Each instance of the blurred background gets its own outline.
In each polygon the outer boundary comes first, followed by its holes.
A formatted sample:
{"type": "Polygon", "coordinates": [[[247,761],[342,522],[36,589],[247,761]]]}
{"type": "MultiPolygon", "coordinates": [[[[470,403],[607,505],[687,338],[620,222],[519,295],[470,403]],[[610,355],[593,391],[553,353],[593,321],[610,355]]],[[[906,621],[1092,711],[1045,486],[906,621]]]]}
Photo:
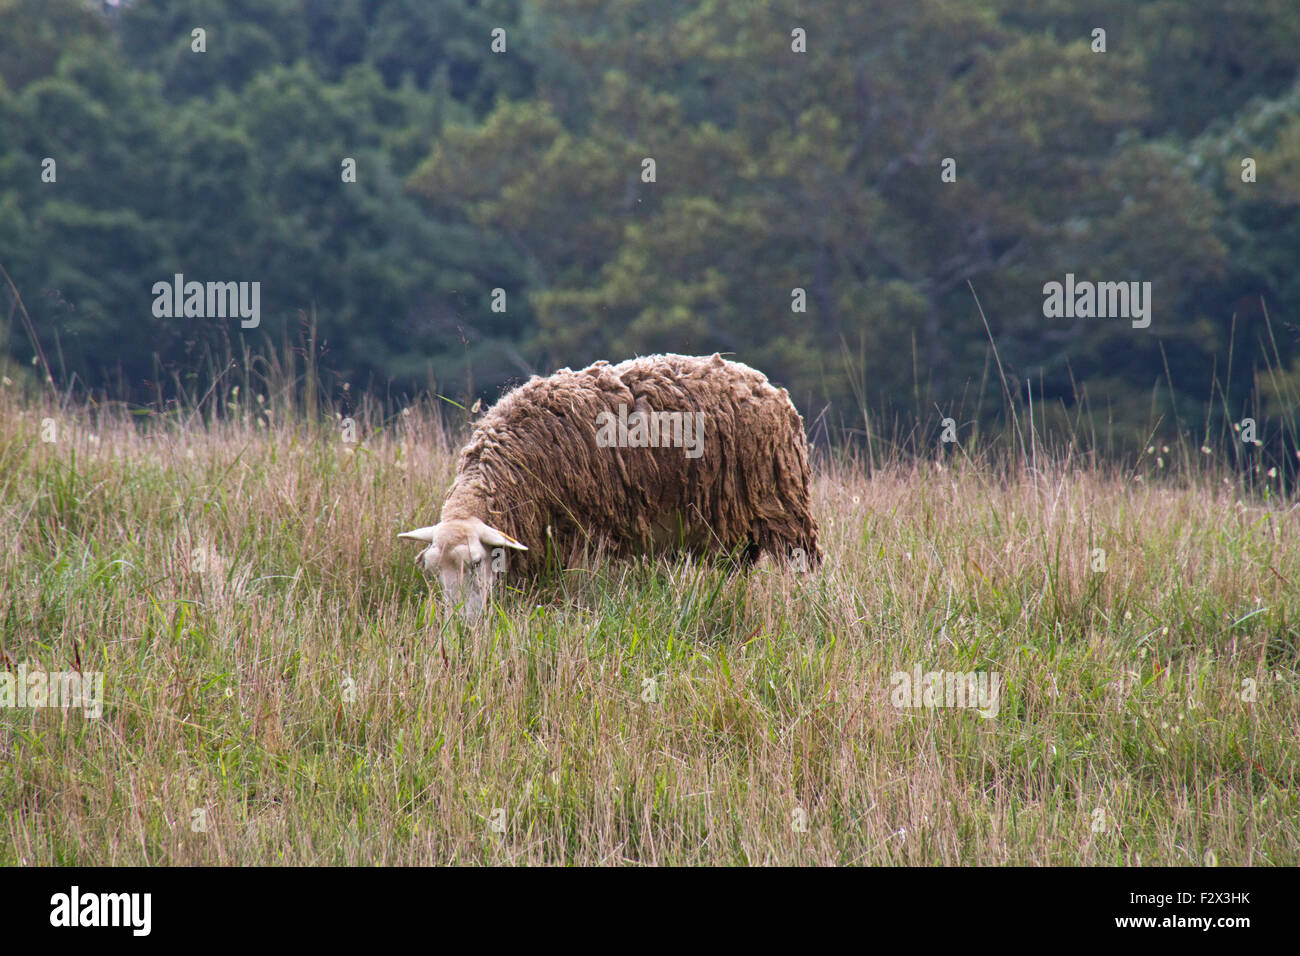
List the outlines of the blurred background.
{"type": "Polygon", "coordinates": [[[1254,416],[1266,447],[1292,448],[1300,382],[1300,5],[1294,1],[847,0],[843,2],[336,0],[0,0],[0,292],[0,348],[9,378],[50,379],[61,392],[146,406],[202,397],[231,365],[295,354],[319,370],[311,386],[334,404],[369,394],[391,403],[430,390],[467,405],[536,373],[658,351],[731,354],[788,387],[817,441],[855,441],[881,420],[926,439],[951,415],[964,435],[1032,405],[1042,427],[1069,426],[1117,455],[1167,436],[1198,443],[1254,416]],[[235,319],[155,318],[152,285],[177,273],[194,280],[261,282],[261,327],[245,331],[235,319]],[[1137,330],[1125,319],[1045,319],[1042,287],[1070,273],[1089,281],[1150,281],[1151,327],[1137,330]],[[41,181],[44,158],[57,160],[57,181],[41,181]],[[205,30],[206,53],[191,51],[195,27],[205,30]],[[343,159],[356,160],[356,182],[342,180],[343,159]]]}

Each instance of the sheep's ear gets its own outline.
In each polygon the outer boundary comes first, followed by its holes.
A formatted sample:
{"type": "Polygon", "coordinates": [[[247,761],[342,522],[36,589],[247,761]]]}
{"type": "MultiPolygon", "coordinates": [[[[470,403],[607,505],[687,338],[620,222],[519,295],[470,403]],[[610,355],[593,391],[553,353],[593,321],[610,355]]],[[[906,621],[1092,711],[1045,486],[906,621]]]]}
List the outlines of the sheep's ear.
{"type": "Polygon", "coordinates": [[[481,542],[490,546],[499,547],[507,547],[527,552],[527,547],[515,539],[492,527],[480,522],[477,529],[478,536],[481,542]]]}
{"type": "Polygon", "coordinates": [[[397,536],[400,538],[414,540],[426,543],[432,543],[436,526],[430,526],[402,533],[397,536]]]}

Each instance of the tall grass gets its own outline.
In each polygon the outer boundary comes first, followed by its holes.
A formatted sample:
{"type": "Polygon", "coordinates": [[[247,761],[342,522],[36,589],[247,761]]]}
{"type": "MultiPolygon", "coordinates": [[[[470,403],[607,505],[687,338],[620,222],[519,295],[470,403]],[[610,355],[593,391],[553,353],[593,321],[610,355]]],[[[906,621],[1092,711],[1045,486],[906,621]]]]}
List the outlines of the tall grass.
{"type": "Polygon", "coordinates": [[[286,358],[247,356],[201,392],[146,414],[36,389],[17,379],[0,388],[0,672],[25,664],[105,673],[107,705],[99,720],[75,710],[0,708],[0,862],[7,864],[1068,864],[1300,864],[1300,697],[1300,513],[1287,489],[1236,468],[1225,445],[1111,465],[1040,426],[1008,383],[1015,424],[999,441],[903,445],[875,433],[873,447],[818,453],[814,497],[828,563],[805,576],[763,563],[747,576],[688,561],[602,562],[530,590],[509,589],[483,622],[467,628],[418,575],[398,531],[436,519],[468,413],[438,398],[400,408],[363,399],[348,408],[358,441],[344,442],[343,408],[313,415],[301,399],[305,373],[286,358]],[[923,669],[1000,674],[999,712],[895,707],[891,674],[923,669]]]}

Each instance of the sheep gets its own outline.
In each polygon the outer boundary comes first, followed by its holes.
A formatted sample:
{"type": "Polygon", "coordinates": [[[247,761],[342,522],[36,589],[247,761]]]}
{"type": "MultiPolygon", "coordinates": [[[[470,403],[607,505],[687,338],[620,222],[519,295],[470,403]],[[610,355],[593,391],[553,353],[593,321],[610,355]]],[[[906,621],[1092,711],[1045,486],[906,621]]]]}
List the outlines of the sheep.
{"type": "Polygon", "coordinates": [[[479,421],[461,455],[437,524],[398,535],[425,545],[414,560],[427,577],[436,577],[470,620],[478,616],[500,570],[532,577],[550,561],[567,567],[586,549],[603,546],[616,555],[666,550],[734,555],[742,566],[751,565],[765,552],[804,571],[821,564],[817,525],[810,508],[810,471],[803,423],[786,390],[773,387],[761,372],[719,356],[697,357],[669,354],[635,358],[614,366],[601,360],[577,372],[565,368],[546,378],[536,376],[502,397],[479,421]]]}

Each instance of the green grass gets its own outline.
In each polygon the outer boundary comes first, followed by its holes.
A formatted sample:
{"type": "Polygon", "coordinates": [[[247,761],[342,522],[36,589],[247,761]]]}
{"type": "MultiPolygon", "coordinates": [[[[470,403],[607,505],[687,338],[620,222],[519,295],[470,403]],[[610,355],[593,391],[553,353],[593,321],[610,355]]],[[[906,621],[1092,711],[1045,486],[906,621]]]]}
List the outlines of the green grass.
{"type": "Polygon", "coordinates": [[[1183,472],[1089,468],[1037,451],[1035,466],[980,455],[866,468],[841,460],[818,461],[814,498],[828,561],[820,573],[795,575],[764,562],[747,576],[688,562],[601,562],[548,584],[505,595],[479,625],[467,628],[418,575],[399,531],[434,520],[455,461],[438,417],[421,408],[370,427],[357,447],[259,401],[216,422],[194,414],[155,415],[134,423],[112,410],[63,408],[0,389],[0,671],[24,662],[105,672],[106,708],[97,721],[76,710],[0,708],[0,864],[1205,864],[1300,865],[1300,700],[1300,511],[1283,496],[1250,495],[1208,456],[1183,472]],[[893,707],[890,673],[916,667],[1000,673],[1003,691],[995,719],[963,709],[893,707]],[[57,441],[40,440],[45,417],[58,424],[57,441]],[[1093,571],[1094,549],[1105,550],[1105,571],[1093,571]]]}

